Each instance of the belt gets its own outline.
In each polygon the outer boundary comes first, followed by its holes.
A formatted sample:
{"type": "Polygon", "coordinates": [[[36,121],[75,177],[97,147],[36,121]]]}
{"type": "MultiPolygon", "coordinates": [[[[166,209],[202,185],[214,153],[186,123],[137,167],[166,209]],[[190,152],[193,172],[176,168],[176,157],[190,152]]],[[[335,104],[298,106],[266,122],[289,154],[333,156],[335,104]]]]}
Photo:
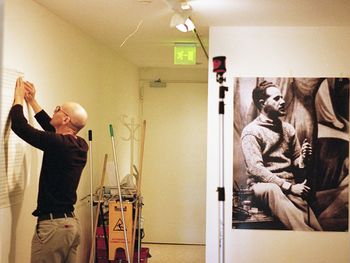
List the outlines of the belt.
{"type": "Polygon", "coordinates": [[[62,218],[68,218],[66,217],[74,218],[75,216],[73,212],[68,212],[64,213],[53,213],[45,214],[38,216],[38,221],[48,220],[62,218]]]}

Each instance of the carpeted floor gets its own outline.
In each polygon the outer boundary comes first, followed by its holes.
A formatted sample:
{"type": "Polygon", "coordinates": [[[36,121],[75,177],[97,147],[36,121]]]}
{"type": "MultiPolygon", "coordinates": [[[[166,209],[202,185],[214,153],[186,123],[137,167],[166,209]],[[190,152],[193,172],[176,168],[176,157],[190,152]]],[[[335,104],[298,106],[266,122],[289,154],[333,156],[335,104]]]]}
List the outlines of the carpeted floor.
{"type": "Polygon", "coordinates": [[[150,251],[151,256],[148,260],[149,263],[205,263],[205,245],[198,245],[166,244],[143,243],[141,247],[145,247],[149,248],[149,253],[150,251]]]}

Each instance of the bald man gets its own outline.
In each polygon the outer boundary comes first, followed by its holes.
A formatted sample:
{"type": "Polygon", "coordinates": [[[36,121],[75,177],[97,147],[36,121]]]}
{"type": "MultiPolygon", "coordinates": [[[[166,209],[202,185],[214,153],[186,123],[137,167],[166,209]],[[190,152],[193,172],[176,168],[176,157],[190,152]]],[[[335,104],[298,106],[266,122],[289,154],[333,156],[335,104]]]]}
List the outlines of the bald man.
{"type": "Polygon", "coordinates": [[[80,225],[74,214],[74,205],[77,199],[76,192],[83,168],[86,166],[88,146],[85,140],[76,134],[85,126],[87,119],[87,113],[82,106],[74,102],[67,102],[55,108],[52,118],[41,108],[35,98],[35,89],[34,85],[19,78],[16,83],[13,105],[10,112],[10,116],[12,123],[11,128],[18,136],[28,143],[44,152],[39,182],[39,189],[36,209],[32,214],[37,217],[37,223],[32,242],[31,263],[71,263],[76,262],[76,256],[77,248],[80,243],[80,225]],[[25,99],[35,113],[35,118],[44,130],[39,130],[29,125],[23,113],[23,105],[25,99]]]}

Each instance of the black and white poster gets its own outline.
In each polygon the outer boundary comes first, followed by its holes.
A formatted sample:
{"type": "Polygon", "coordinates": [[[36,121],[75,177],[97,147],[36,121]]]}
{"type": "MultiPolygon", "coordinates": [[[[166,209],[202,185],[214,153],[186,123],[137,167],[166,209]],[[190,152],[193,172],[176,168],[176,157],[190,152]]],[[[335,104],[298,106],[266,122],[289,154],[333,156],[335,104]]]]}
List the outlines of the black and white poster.
{"type": "Polygon", "coordinates": [[[349,78],[283,78],[251,77],[251,78],[234,78],[234,139],[233,164],[232,229],[266,229],[308,231],[348,231],[349,129],[349,78]]]}

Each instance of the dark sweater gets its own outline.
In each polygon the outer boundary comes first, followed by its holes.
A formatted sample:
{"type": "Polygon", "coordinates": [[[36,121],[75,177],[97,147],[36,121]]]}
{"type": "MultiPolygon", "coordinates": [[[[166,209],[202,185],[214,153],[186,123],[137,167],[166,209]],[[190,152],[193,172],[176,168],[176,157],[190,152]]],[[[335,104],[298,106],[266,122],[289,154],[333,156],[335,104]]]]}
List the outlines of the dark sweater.
{"type": "Polygon", "coordinates": [[[82,172],[87,160],[87,156],[88,146],[86,142],[83,138],[70,135],[64,135],[55,133],[55,129],[50,123],[50,118],[45,111],[41,111],[35,115],[37,121],[45,131],[38,130],[29,125],[27,120],[23,114],[23,106],[19,105],[14,105],[10,112],[10,117],[12,122],[11,127],[14,132],[21,138],[28,143],[44,152],[39,182],[39,189],[37,203],[37,208],[33,213],[34,216],[50,213],[60,213],[73,211],[77,198],[76,192],[82,172]]]}

